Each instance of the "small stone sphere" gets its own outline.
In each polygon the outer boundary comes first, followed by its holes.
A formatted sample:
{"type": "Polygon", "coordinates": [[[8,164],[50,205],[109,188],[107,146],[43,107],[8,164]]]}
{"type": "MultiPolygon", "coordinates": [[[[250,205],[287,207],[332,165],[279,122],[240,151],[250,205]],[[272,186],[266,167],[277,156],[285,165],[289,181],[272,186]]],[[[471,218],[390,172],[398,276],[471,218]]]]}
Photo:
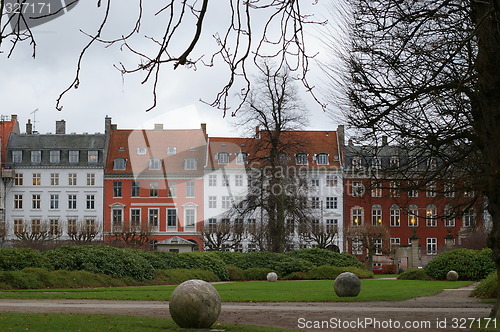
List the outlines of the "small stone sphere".
{"type": "Polygon", "coordinates": [[[449,281],[457,281],[458,279],[458,273],[456,271],[450,270],[446,275],[446,279],[449,281]]]}
{"type": "Polygon", "coordinates": [[[216,289],[210,284],[202,280],[189,280],[182,283],[176,287],[171,296],[169,302],[169,311],[172,318],[177,325],[182,328],[209,328],[219,317],[221,310],[221,299],[216,289]]]}
{"type": "Polygon", "coordinates": [[[348,272],[344,272],[337,276],[334,282],[334,290],[338,297],[355,297],[360,294],[361,287],[361,283],[359,279],[355,274],[348,272]]]}
{"type": "Polygon", "coordinates": [[[274,272],[269,272],[267,275],[267,281],[273,282],[277,281],[278,277],[276,273],[274,272]]]}

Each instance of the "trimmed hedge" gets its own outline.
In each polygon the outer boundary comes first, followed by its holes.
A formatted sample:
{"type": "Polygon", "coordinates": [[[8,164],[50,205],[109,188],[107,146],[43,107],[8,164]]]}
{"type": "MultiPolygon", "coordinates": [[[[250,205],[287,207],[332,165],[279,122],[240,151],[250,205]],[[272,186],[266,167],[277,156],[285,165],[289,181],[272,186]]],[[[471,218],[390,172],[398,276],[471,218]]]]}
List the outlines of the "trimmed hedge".
{"type": "Polygon", "coordinates": [[[0,270],[7,271],[16,271],[24,269],[24,268],[33,267],[52,269],[52,265],[48,259],[39,251],[34,249],[22,248],[2,248],[0,251],[0,270]]]}
{"type": "Polygon", "coordinates": [[[271,272],[275,272],[272,269],[266,268],[253,267],[247,269],[242,272],[244,272],[245,280],[267,280],[267,274],[271,272]]]}
{"type": "Polygon", "coordinates": [[[373,278],[373,273],[364,269],[353,267],[340,267],[327,265],[323,265],[318,267],[314,268],[306,273],[307,279],[320,280],[334,280],[340,274],[344,272],[350,272],[356,274],[360,278],[373,278]]]}
{"type": "Polygon", "coordinates": [[[468,249],[457,249],[453,250],[447,251],[441,253],[429,262],[424,268],[427,273],[433,278],[441,280],[445,280],[448,271],[453,270],[457,272],[459,276],[459,280],[478,280],[486,278],[491,272],[495,270],[495,264],[492,258],[492,253],[491,249],[476,250],[468,249]]]}
{"type": "Polygon", "coordinates": [[[366,268],[363,263],[362,263],[354,256],[345,252],[339,253],[329,250],[325,249],[313,248],[308,249],[303,249],[287,252],[285,254],[291,257],[303,259],[308,261],[317,266],[327,265],[341,267],[356,267],[362,269],[366,268]]]}
{"type": "Polygon", "coordinates": [[[405,280],[431,280],[431,278],[426,272],[424,269],[413,268],[405,271],[398,276],[398,279],[405,280]]]}
{"type": "Polygon", "coordinates": [[[225,267],[227,268],[229,275],[229,280],[234,281],[241,281],[245,280],[245,278],[244,271],[240,268],[233,266],[230,265],[225,267]]]}
{"type": "Polygon", "coordinates": [[[168,270],[157,270],[155,278],[152,284],[179,284],[183,282],[188,280],[195,279],[203,280],[207,282],[216,282],[220,280],[214,272],[206,270],[196,269],[170,269],[168,270]]]}

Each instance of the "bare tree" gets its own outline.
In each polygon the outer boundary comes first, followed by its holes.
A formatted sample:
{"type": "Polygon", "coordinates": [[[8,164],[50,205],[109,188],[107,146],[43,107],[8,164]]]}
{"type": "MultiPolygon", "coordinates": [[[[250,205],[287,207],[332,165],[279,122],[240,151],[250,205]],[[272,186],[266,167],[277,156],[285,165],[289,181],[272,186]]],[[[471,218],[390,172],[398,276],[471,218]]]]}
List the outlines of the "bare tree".
{"type": "MultiPolygon", "coordinates": [[[[243,85],[250,92],[250,81],[248,77],[248,67],[252,64],[259,69],[259,60],[274,57],[280,68],[297,71],[297,80],[302,81],[305,87],[312,92],[312,88],[306,79],[310,58],[315,54],[309,54],[306,50],[304,31],[307,25],[324,24],[314,18],[312,14],[303,13],[303,4],[298,1],[244,1],[232,0],[224,2],[210,2],[206,0],[169,0],[154,4],[139,0],[135,0],[136,8],[135,16],[130,16],[130,30],[121,31],[116,38],[104,39],[104,32],[114,25],[113,16],[119,16],[122,21],[124,15],[116,14],[122,7],[112,7],[111,0],[103,1],[99,0],[95,3],[103,15],[94,32],[82,32],[89,38],[79,57],[74,78],[67,88],[58,98],[56,108],[62,109],[61,99],[68,92],[80,86],[82,61],[89,50],[98,43],[106,47],[117,46],[122,50],[140,58],[140,63],[132,67],[121,63],[115,65],[122,74],[145,72],[145,77],[142,83],[153,82],[153,104],[150,109],[156,106],[157,85],[163,64],[172,64],[174,69],[183,66],[195,69],[200,65],[211,67],[221,62],[227,64],[228,79],[210,105],[225,111],[229,109],[228,98],[232,89],[239,91],[243,85]],[[214,50],[205,56],[200,50],[202,42],[208,37],[213,38],[214,50]],[[144,36],[145,24],[157,21],[161,22],[154,34],[144,36]],[[214,24],[218,27],[215,31],[209,30],[214,24]],[[137,45],[144,46],[144,37],[148,45],[142,48],[137,45]]],[[[67,10],[74,8],[79,1],[64,0],[63,6],[52,3],[52,9],[41,8],[39,2],[28,0],[10,0],[0,2],[0,12],[8,14],[0,16],[0,50],[7,48],[9,57],[18,43],[30,43],[35,57],[37,44],[35,34],[31,28],[36,24],[54,19],[67,10]],[[24,11],[16,14],[12,11],[16,8],[31,8],[36,6],[37,11],[45,10],[41,14],[37,12],[30,15],[24,11]]],[[[235,114],[242,103],[231,112],[235,114]]]]}
{"type": "Polygon", "coordinates": [[[74,223],[68,224],[68,235],[70,239],[74,244],[79,245],[84,245],[92,243],[98,236],[102,231],[102,225],[94,220],[78,221],[75,220],[74,223]]]}
{"type": "Polygon", "coordinates": [[[224,218],[214,224],[205,224],[202,233],[204,245],[205,249],[211,251],[222,251],[226,249],[235,249],[241,244],[245,230],[243,223],[231,223],[229,218],[224,218]]]}
{"type": "Polygon", "coordinates": [[[42,250],[51,248],[55,246],[55,242],[59,240],[62,234],[61,228],[57,224],[53,224],[47,220],[32,219],[30,224],[24,223],[16,228],[14,234],[16,238],[13,245],[20,247],[24,247],[38,249],[42,250]]]}
{"type": "Polygon", "coordinates": [[[369,223],[365,223],[361,225],[350,226],[346,232],[346,237],[350,240],[351,244],[356,241],[362,245],[362,249],[365,255],[365,263],[368,269],[371,270],[373,263],[373,256],[378,255],[391,256],[391,252],[389,244],[390,238],[389,230],[384,225],[373,225],[369,223]]]}
{"type": "Polygon", "coordinates": [[[335,242],[338,232],[338,230],[336,226],[327,225],[319,221],[319,219],[313,220],[310,222],[304,222],[299,225],[299,235],[302,241],[306,243],[315,243],[317,248],[326,249],[332,248],[335,246],[335,242]]]}
{"type": "MultiPolygon", "coordinates": [[[[488,209],[494,225],[489,241],[500,274],[500,150],[498,146],[500,133],[497,129],[500,124],[500,68],[497,63],[500,56],[500,5],[498,1],[415,1],[411,2],[358,0],[338,7],[344,11],[349,38],[340,49],[344,65],[330,67],[332,77],[342,88],[342,98],[336,101],[345,107],[349,123],[356,128],[372,143],[380,142],[380,138],[384,133],[400,146],[421,146],[427,157],[435,157],[441,161],[441,169],[457,180],[463,191],[472,190],[479,196],[484,195],[488,200],[488,209]],[[346,69],[343,75],[339,69],[346,69]]],[[[429,169],[427,180],[440,174],[429,169]]],[[[491,313],[500,317],[500,305],[491,313]]]]}
{"type": "Polygon", "coordinates": [[[124,223],[120,226],[115,225],[112,232],[107,236],[107,241],[113,246],[139,249],[140,248],[144,249],[149,246],[149,242],[150,243],[154,236],[154,232],[153,228],[150,223],[146,222],[139,224],[134,225],[129,222],[122,222],[124,223]]]}

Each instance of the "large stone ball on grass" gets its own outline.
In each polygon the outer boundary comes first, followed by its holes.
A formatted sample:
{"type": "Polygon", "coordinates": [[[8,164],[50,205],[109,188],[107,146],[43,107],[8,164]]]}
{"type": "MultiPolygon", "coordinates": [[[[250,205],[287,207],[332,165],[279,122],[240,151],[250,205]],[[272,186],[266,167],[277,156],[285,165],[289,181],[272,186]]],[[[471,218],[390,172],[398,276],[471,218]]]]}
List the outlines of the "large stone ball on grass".
{"type": "Polygon", "coordinates": [[[182,328],[209,328],[219,317],[221,310],[221,299],[216,289],[210,284],[202,280],[188,280],[176,287],[171,296],[169,302],[169,311],[172,318],[177,325],[182,328]]]}
{"type": "Polygon", "coordinates": [[[273,282],[277,281],[278,277],[276,273],[274,272],[269,272],[267,275],[267,281],[273,282]]]}
{"type": "Polygon", "coordinates": [[[350,272],[344,272],[337,276],[334,282],[334,290],[338,297],[356,297],[360,293],[361,287],[361,283],[358,277],[354,274],[350,272]]]}
{"type": "Polygon", "coordinates": [[[458,273],[456,271],[452,270],[450,270],[446,275],[446,279],[449,281],[457,281],[458,279],[458,273]]]}

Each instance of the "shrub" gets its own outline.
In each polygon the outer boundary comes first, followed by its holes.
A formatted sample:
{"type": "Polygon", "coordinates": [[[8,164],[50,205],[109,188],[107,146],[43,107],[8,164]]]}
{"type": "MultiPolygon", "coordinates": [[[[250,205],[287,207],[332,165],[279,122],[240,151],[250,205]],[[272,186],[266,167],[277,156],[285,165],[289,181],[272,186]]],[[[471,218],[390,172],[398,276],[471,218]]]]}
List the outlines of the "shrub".
{"type": "Polygon", "coordinates": [[[285,280],[306,280],[308,279],[307,272],[292,272],[292,273],[282,278],[285,280]]]}
{"type": "Polygon", "coordinates": [[[46,257],[51,261],[55,269],[74,270],[81,270],[99,274],[105,274],[116,278],[125,277],[130,277],[136,280],[149,280],[154,278],[154,268],[147,260],[138,253],[138,250],[124,249],[117,248],[101,245],[92,245],[90,246],[65,246],[45,252],[46,257]]]}
{"type": "Polygon", "coordinates": [[[425,267],[426,272],[433,278],[441,280],[445,280],[447,271],[453,270],[457,272],[459,276],[459,280],[478,280],[486,278],[488,274],[495,270],[495,265],[492,259],[491,249],[484,249],[480,251],[469,249],[457,249],[453,250],[447,251],[441,253],[429,262],[425,267]]]}
{"type": "Polygon", "coordinates": [[[12,287],[10,288],[19,289],[37,289],[44,288],[44,284],[38,279],[37,275],[20,271],[0,271],[0,282],[8,284],[12,287]]]}
{"type": "Polygon", "coordinates": [[[267,274],[270,272],[274,272],[273,270],[268,268],[263,268],[254,267],[244,270],[245,281],[246,280],[267,280],[267,274]]]}
{"type": "Polygon", "coordinates": [[[155,278],[152,283],[157,284],[179,284],[183,282],[188,280],[195,279],[203,280],[209,282],[213,282],[220,281],[216,274],[211,271],[198,269],[171,269],[167,270],[157,270],[155,278]]]}
{"type": "Polygon", "coordinates": [[[382,274],[396,274],[397,272],[397,265],[395,264],[382,264],[382,274]]]}
{"type": "Polygon", "coordinates": [[[486,298],[496,298],[497,296],[497,291],[498,281],[497,272],[495,271],[491,273],[477,285],[474,289],[471,294],[471,296],[486,298]]]}
{"type": "Polygon", "coordinates": [[[344,267],[351,266],[363,269],[364,265],[356,257],[345,252],[339,253],[325,249],[312,248],[308,249],[303,249],[287,252],[286,255],[293,257],[304,259],[312,263],[316,266],[328,265],[333,266],[344,267]]]}
{"type": "Polygon", "coordinates": [[[320,280],[332,280],[336,278],[340,274],[344,272],[349,272],[353,273],[360,278],[373,278],[373,273],[369,271],[362,269],[354,267],[342,267],[323,265],[312,269],[306,273],[307,279],[320,280]]]}
{"type": "Polygon", "coordinates": [[[230,266],[226,266],[226,268],[228,271],[229,276],[229,280],[234,281],[240,281],[245,280],[245,278],[244,271],[240,268],[234,266],[228,265],[230,266]]]}
{"type": "Polygon", "coordinates": [[[413,268],[405,271],[398,276],[398,279],[405,280],[431,280],[431,278],[426,272],[424,269],[413,268]]]}
{"type": "Polygon", "coordinates": [[[37,250],[33,249],[23,248],[2,248],[0,251],[0,270],[9,271],[15,271],[30,267],[35,267],[48,269],[52,269],[52,266],[49,260],[37,250]]]}

